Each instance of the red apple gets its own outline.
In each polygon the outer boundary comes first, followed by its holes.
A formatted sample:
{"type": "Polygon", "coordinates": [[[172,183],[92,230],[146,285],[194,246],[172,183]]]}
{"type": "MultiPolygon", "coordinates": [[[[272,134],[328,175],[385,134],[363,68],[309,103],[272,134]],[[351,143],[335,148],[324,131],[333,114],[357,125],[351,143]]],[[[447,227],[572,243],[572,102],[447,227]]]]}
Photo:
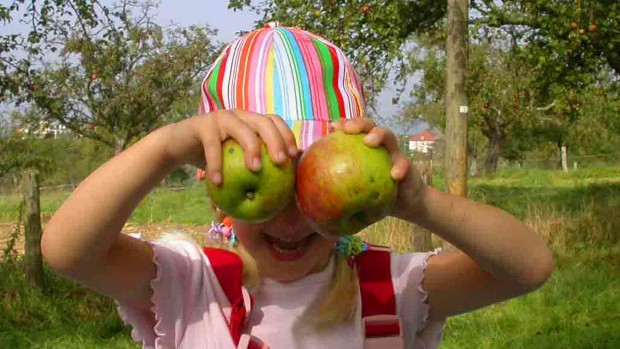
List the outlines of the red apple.
{"type": "Polygon", "coordinates": [[[371,8],[369,5],[363,5],[365,6],[361,6],[360,11],[361,9],[362,14],[366,15],[370,12],[371,8]]]}
{"type": "Polygon", "coordinates": [[[573,21],[570,26],[572,30],[573,29],[574,30],[578,28],[578,26],[579,26],[577,22],[573,21]]]}
{"type": "Polygon", "coordinates": [[[588,26],[588,30],[592,32],[596,30],[597,28],[597,24],[595,23],[593,23],[588,26]]]}
{"type": "Polygon", "coordinates": [[[392,158],[384,147],[372,148],[363,143],[364,134],[351,135],[338,131],[325,136],[310,146],[303,154],[298,164],[296,190],[299,208],[314,226],[318,233],[331,237],[354,234],[388,215],[395,205],[397,193],[397,183],[391,178],[392,158]]]}
{"type": "Polygon", "coordinates": [[[209,179],[206,180],[207,192],[213,203],[225,214],[234,218],[250,222],[261,222],[274,218],[289,204],[294,194],[295,172],[293,161],[289,159],[282,165],[278,165],[271,162],[266,147],[263,143],[261,153],[262,165],[261,170],[254,172],[247,168],[245,164],[245,158],[243,149],[237,141],[230,139],[222,143],[222,183],[218,186],[214,185],[209,179]]]}

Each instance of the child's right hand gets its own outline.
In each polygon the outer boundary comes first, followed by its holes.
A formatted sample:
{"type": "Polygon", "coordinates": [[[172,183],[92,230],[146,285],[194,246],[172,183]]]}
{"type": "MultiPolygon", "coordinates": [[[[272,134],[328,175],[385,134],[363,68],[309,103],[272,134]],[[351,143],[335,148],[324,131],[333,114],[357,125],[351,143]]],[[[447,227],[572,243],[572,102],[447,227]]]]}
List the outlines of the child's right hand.
{"type": "Polygon", "coordinates": [[[233,110],[221,110],[205,115],[190,118],[171,125],[171,136],[167,143],[167,153],[171,161],[178,165],[191,164],[204,168],[207,163],[207,175],[214,184],[220,184],[222,178],[221,174],[222,164],[221,145],[223,141],[232,138],[239,142],[244,150],[246,166],[250,169],[256,171],[260,169],[261,165],[260,155],[261,141],[265,143],[272,161],[277,164],[281,164],[286,161],[287,157],[296,158],[299,152],[294,135],[283,119],[274,115],[263,115],[235,109],[233,110]]]}

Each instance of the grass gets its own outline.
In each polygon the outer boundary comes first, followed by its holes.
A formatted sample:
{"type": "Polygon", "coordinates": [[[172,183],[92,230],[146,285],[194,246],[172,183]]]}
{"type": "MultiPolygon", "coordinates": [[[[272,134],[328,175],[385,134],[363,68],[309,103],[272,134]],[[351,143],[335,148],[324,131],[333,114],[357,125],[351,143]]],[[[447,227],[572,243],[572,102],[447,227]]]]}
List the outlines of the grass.
{"type": "Polygon", "coordinates": [[[442,348],[494,348],[571,348],[575,349],[596,348],[617,348],[620,344],[620,314],[617,310],[620,303],[620,280],[609,276],[617,274],[617,264],[620,260],[620,251],[616,248],[612,253],[615,262],[591,260],[576,258],[561,266],[543,288],[526,296],[468,314],[451,318],[447,327],[442,348]]]}
{"type": "Polygon", "coordinates": [[[121,322],[115,312],[115,306],[113,302],[59,276],[46,268],[45,272],[46,292],[42,293],[29,285],[22,274],[22,264],[18,261],[0,263],[0,334],[0,348],[64,349],[73,348],[77,349],[90,348],[138,348],[129,338],[129,331],[121,322]]]}
{"type": "MultiPolygon", "coordinates": [[[[174,222],[178,224],[209,224],[213,219],[212,211],[203,186],[199,185],[189,186],[181,190],[175,190],[161,187],[154,190],[141,202],[134,212],[129,222],[135,224],[174,222]]],[[[50,218],[69,196],[71,192],[54,190],[41,193],[41,213],[44,218],[50,218]]],[[[17,193],[0,197],[0,222],[16,222],[18,215],[19,205],[21,198],[17,193]]]]}
{"type": "MultiPolygon", "coordinates": [[[[470,179],[470,197],[496,205],[516,215],[545,237],[554,251],[557,268],[551,279],[540,289],[528,295],[467,314],[451,318],[448,322],[442,348],[512,348],[568,348],[577,349],[596,348],[611,349],[620,347],[620,281],[618,270],[620,263],[620,188],[620,170],[616,168],[574,170],[568,173],[533,170],[516,170],[502,171],[491,177],[470,179]]],[[[45,295],[31,289],[23,279],[18,263],[0,263],[0,348],[84,348],[88,349],[119,348],[138,348],[129,337],[129,333],[117,316],[112,302],[47,271],[46,278],[50,287],[45,295]]],[[[132,218],[134,224],[169,221],[199,225],[210,221],[208,203],[201,186],[177,192],[159,188],[142,203],[132,218]]],[[[411,245],[410,233],[415,228],[408,223],[392,219],[387,219],[368,228],[363,234],[372,242],[390,246],[400,251],[408,251],[411,245]]],[[[44,196],[42,206],[50,214],[66,195],[61,193],[44,196]]],[[[17,200],[1,198],[0,211],[10,210],[17,200]]]]}

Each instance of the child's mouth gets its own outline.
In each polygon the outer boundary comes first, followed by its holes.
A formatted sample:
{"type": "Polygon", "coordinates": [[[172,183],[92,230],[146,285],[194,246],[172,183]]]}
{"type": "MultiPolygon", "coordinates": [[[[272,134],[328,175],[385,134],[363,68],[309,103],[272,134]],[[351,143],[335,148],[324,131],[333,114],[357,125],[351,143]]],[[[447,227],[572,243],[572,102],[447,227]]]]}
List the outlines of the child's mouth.
{"type": "Polygon", "coordinates": [[[267,234],[265,234],[271,254],[276,260],[288,262],[299,260],[303,257],[307,249],[307,247],[317,234],[313,233],[297,241],[289,241],[280,239],[267,234]]]}

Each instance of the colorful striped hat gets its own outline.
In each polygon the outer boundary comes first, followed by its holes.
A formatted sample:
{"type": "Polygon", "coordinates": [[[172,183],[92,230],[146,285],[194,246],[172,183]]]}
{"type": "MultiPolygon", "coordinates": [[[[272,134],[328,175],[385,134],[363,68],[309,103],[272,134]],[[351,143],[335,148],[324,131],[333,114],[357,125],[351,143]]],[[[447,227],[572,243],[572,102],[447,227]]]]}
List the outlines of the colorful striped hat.
{"type": "Polygon", "coordinates": [[[202,84],[200,107],[200,112],[204,114],[221,109],[231,109],[236,108],[262,114],[274,114],[283,118],[295,134],[298,147],[303,150],[315,141],[328,133],[329,122],[344,118],[353,118],[365,115],[366,104],[361,84],[353,68],[339,48],[326,40],[312,33],[300,29],[280,26],[275,22],[241,37],[227,46],[210,68],[202,84]]]}

